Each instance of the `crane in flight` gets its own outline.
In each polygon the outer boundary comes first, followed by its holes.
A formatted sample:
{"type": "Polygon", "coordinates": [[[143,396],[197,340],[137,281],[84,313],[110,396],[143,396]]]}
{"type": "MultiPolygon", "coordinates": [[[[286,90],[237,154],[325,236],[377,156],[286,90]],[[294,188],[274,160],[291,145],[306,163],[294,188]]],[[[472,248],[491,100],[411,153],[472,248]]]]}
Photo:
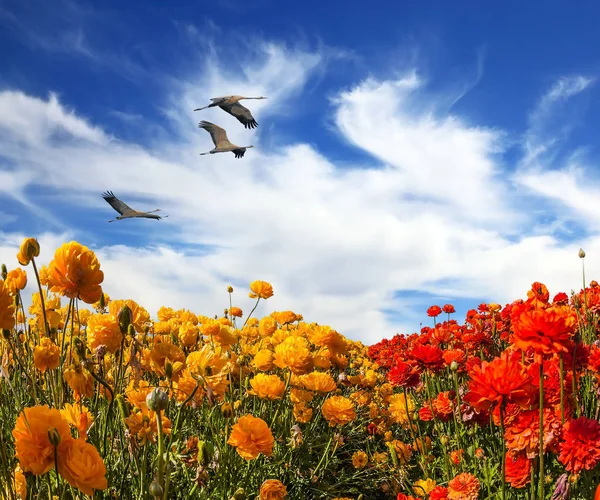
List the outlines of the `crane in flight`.
{"type": "Polygon", "coordinates": [[[215,146],[212,150],[204,153],[200,153],[200,155],[212,154],[224,152],[233,152],[236,158],[242,158],[248,148],[254,148],[252,145],[243,147],[233,144],[228,140],[226,132],[224,129],[210,122],[204,121],[199,122],[199,128],[206,130],[210,135],[215,146]]]}
{"type": "Polygon", "coordinates": [[[256,128],[258,124],[252,115],[249,109],[248,109],[238,102],[243,99],[267,99],[267,97],[259,96],[261,97],[251,97],[239,96],[233,95],[235,96],[226,96],[211,98],[212,103],[206,106],[193,110],[198,111],[217,106],[233,116],[247,128],[251,129],[256,128]]]}
{"type": "Polygon", "coordinates": [[[116,219],[110,220],[107,222],[115,222],[113,221],[134,218],[146,218],[160,220],[164,217],[168,217],[168,214],[162,217],[156,214],[160,209],[144,212],[138,211],[133,209],[116,197],[110,190],[102,194],[103,198],[110,204],[112,208],[120,214],[116,219]]]}

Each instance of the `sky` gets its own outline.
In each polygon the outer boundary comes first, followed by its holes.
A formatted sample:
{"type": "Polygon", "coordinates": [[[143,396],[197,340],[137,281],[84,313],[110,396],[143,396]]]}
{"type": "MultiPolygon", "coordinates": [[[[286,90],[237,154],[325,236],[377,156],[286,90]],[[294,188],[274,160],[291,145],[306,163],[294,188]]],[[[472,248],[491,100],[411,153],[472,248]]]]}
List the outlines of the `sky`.
{"type": "MultiPolygon", "coordinates": [[[[47,264],[62,243],[75,240],[95,251],[105,274],[103,289],[111,298],[134,299],[153,315],[163,305],[212,316],[228,306],[227,285],[234,286],[233,303],[248,313],[253,305],[247,288],[254,279],[271,282],[276,295],[258,305],[257,315],[288,309],[368,344],[432,324],[425,311],[434,304],[454,303],[461,324],[467,310],[485,301],[505,304],[524,297],[534,280],[544,282],[553,294],[582,288],[582,263],[577,253],[586,250],[586,279],[600,279],[600,157],[597,143],[600,109],[598,6],[584,1],[575,8],[556,1],[482,3],[474,2],[300,2],[221,0],[206,2],[31,0],[0,0],[0,261],[13,269],[22,237],[37,237],[42,247],[39,264],[47,264]],[[243,101],[260,125],[250,131],[221,109],[194,110],[223,95],[265,96],[269,99],[243,101]],[[256,146],[239,160],[231,153],[199,156],[213,147],[208,134],[197,126],[202,119],[224,126],[232,143],[256,146]],[[107,190],[138,210],[161,209],[168,219],[106,222],[117,215],[100,195],[107,190]]],[[[26,292],[35,291],[32,275],[26,292]]]]}

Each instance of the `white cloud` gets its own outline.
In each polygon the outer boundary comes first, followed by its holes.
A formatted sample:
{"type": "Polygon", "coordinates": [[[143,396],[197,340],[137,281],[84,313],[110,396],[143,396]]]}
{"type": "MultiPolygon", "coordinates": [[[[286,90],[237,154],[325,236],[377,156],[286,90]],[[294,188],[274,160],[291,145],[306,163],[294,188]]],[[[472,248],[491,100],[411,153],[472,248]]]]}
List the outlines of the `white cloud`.
{"type": "MultiPolygon", "coordinates": [[[[257,279],[271,281],[276,295],[261,305],[258,314],[290,308],[309,320],[331,325],[346,335],[370,343],[397,331],[410,332],[418,329],[413,312],[392,296],[395,290],[410,289],[455,296],[481,296],[501,303],[523,295],[534,280],[545,281],[555,292],[577,286],[579,242],[562,246],[551,236],[531,236],[523,229],[532,224],[532,217],[511,207],[520,198],[500,175],[503,131],[471,125],[456,115],[438,116],[424,109],[422,82],[415,71],[396,81],[366,80],[339,94],[333,102],[336,124],[343,139],[371,155],[377,164],[339,167],[309,145],[294,143],[250,150],[241,161],[228,154],[199,157],[198,153],[211,148],[209,136],[196,127],[200,118],[225,126],[233,143],[261,145],[270,116],[286,111],[325,61],[313,53],[266,43],[236,74],[210,61],[200,75],[175,85],[164,110],[177,132],[173,140],[160,139],[147,148],[111,137],[111,132],[65,109],[56,99],[42,100],[14,92],[0,93],[0,149],[6,160],[25,174],[12,180],[22,188],[40,185],[57,192],[63,202],[79,203],[89,219],[89,236],[79,240],[97,251],[106,275],[105,291],[114,298],[133,298],[153,312],[161,305],[185,307],[204,314],[220,313],[227,306],[226,285],[236,287],[236,302],[248,313],[252,303],[246,296],[248,282],[257,279]],[[190,111],[231,90],[244,95],[267,95],[269,100],[248,102],[261,127],[250,132],[221,110],[190,111]],[[160,207],[171,216],[163,221],[127,221],[106,225],[113,212],[98,194],[109,188],[126,201],[144,208],[160,207]],[[147,243],[141,249],[125,245],[99,246],[93,233],[141,237],[147,243]],[[386,309],[406,313],[405,319],[391,321],[381,310],[386,309]],[[6,118],[5,110],[21,118],[6,118]]],[[[4,235],[0,243],[0,259],[13,259],[22,235],[4,235]]],[[[49,252],[72,235],[56,234],[41,237],[43,249],[49,252]]],[[[582,242],[591,256],[600,246],[600,239],[594,237],[582,242]]]]}

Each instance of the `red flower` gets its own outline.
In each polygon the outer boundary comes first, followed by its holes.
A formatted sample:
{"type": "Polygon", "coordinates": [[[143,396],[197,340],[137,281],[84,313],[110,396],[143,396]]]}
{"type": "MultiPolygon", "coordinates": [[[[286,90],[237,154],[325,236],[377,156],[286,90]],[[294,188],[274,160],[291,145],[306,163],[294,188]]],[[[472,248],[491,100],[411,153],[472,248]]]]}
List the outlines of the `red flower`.
{"type": "Polygon", "coordinates": [[[567,304],[569,299],[566,293],[562,292],[558,292],[553,299],[553,303],[556,304],[560,304],[565,305],[567,304]]]}
{"type": "Polygon", "coordinates": [[[563,442],[560,446],[560,453],[558,459],[565,467],[569,471],[576,474],[583,470],[592,470],[600,461],[600,424],[598,421],[582,416],[566,423],[563,432],[563,442]]]}
{"type": "Polygon", "coordinates": [[[398,493],[396,500],[419,500],[415,498],[416,497],[406,495],[401,493],[398,493]]]}
{"type": "Polygon", "coordinates": [[[548,303],[549,297],[549,293],[547,287],[543,284],[538,282],[534,282],[530,291],[527,292],[528,302],[534,307],[542,307],[548,303]]]}
{"type": "Polygon", "coordinates": [[[420,373],[418,367],[413,364],[398,360],[392,367],[387,376],[388,380],[394,385],[402,387],[414,387],[418,385],[420,381],[420,373]]]}
{"type": "Polygon", "coordinates": [[[441,314],[442,310],[439,306],[435,305],[430,307],[427,309],[427,315],[430,317],[436,317],[441,314]]]}
{"type": "Polygon", "coordinates": [[[445,313],[450,314],[455,313],[455,309],[453,305],[451,304],[446,304],[442,307],[442,311],[445,313]]]}
{"type": "Polygon", "coordinates": [[[436,486],[429,494],[429,500],[447,500],[448,498],[448,492],[447,488],[440,486],[436,486]]]}
{"type": "Polygon", "coordinates": [[[469,390],[463,399],[470,404],[477,410],[483,409],[488,410],[498,404],[514,403],[526,408],[534,398],[535,388],[531,383],[532,379],[527,373],[526,369],[520,361],[520,356],[517,352],[511,353],[504,352],[499,358],[495,358],[492,362],[482,362],[481,367],[475,366],[470,374],[469,390]]]}
{"type": "Polygon", "coordinates": [[[596,489],[595,493],[594,500],[600,500],[600,484],[599,484],[596,489]]]}
{"type": "Polygon", "coordinates": [[[417,345],[410,351],[410,355],[423,369],[428,369],[432,371],[436,371],[442,368],[444,363],[442,355],[442,351],[439,347],[428,345],[417,345]]]}
{"type": "Polygon", "coordinates": [[[506,481],[513,487],[518,489],[526,486],[530,481],[531,465],[531,461],[526,457],[525,453],[513,454],[512,452],[508,451],[505,458],[506,462],[506,481]]]}
{"type": "Polygon", "coordinates": [[[429,405],[424,405],[419,411],[419,417],[421,421],[429,421],[433,420],[433,416],[430,409],[429,405]]]}

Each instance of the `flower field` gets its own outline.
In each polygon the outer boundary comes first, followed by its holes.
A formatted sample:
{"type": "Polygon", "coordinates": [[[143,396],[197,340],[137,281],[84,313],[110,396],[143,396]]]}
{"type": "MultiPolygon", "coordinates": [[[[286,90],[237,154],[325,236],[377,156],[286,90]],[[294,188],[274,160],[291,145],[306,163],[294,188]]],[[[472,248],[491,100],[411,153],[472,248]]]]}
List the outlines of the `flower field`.
{"type": "Polygon", "coordinates": [[[578,293],[550,295],[544,284],[534,282],[525,299],[507,305],[483,304],[469,311],[463,325],[453,318],[453,305],[433,306],[426,311],[431,325],[412,335],[397,335],[369,347],[346,338],[331,327],[314,323],[291,311],[274,312],[262,318],[252,316],[259,302],[273,297],[273,286],[263,281],[252,281],[249,291],[222,290],[224,313],[217,318],[162,306],[154,318],[134,299],[111,299],[102,289],[104,275],[95,253],[74,241],[60,247],[47,267],[37,268],[36,259],[43,250],[34,238],[27,238],[2,274],[0,293],[0,499],[73,499],[96,498],[151,499],[324,499],[351,500],[600,499],[600,345],[598,334],[600,315],[600,285],[593,280],[578,293]],[[27,311],[20,294],[29,281],[37,290],[27,311]]]}

